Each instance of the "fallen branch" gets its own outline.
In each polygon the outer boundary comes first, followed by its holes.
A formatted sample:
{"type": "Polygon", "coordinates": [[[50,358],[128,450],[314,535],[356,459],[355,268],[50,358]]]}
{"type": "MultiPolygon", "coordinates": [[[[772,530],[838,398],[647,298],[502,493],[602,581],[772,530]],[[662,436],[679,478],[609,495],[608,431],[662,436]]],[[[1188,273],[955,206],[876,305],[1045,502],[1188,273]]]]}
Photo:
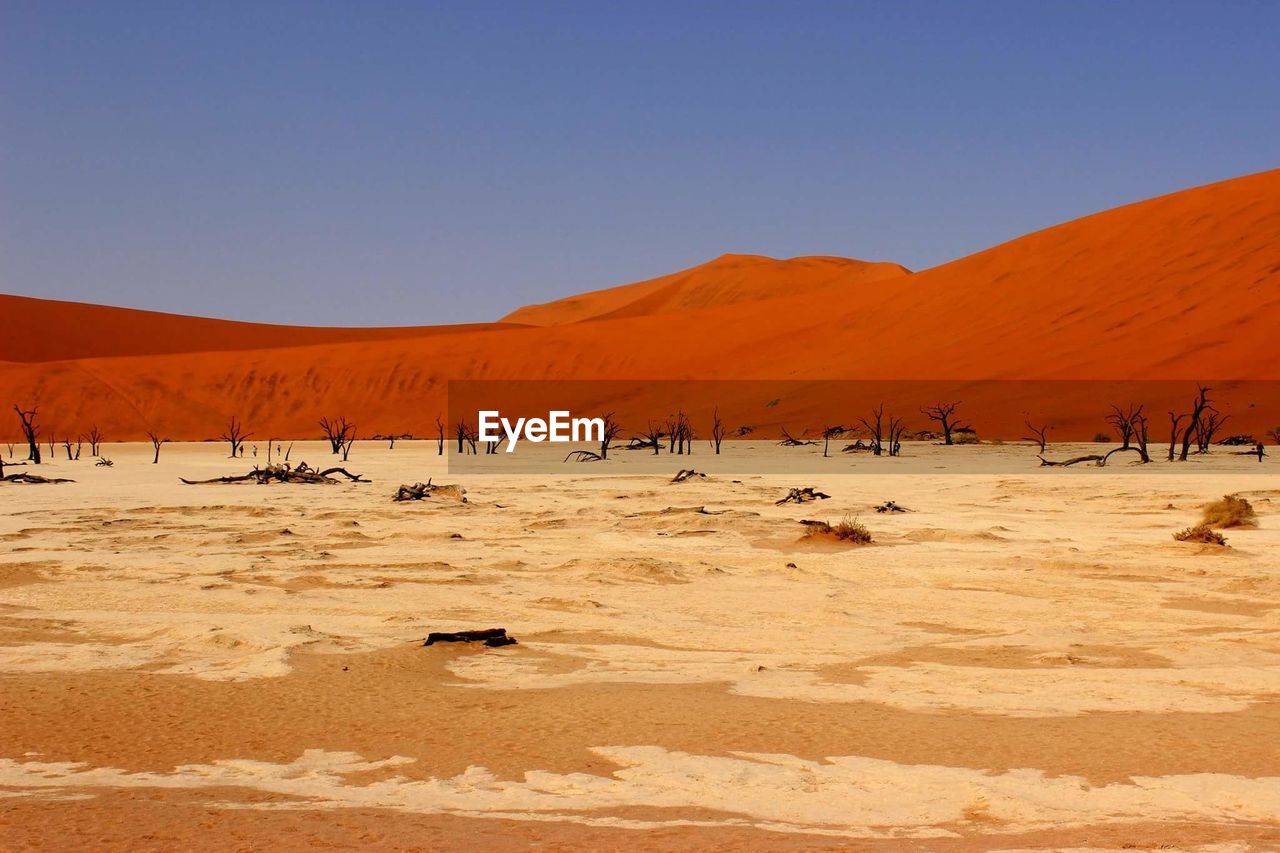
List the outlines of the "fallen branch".
{"type": "Polygon", "coordinates": [[[1042,456],[1038,456],[1042,467],[1066,467],[1081,463],[1090,461],[1094,462],[1099,466],[1105,465],[1106,456],[1098,454],[1092,454],[1061,461],[1049,460],[1042,456]]]}
{"type": "Polygon", "coordinates": [[[454,484],[442,485],[434,485],[430,479],[425,484],[420,482],[410,485],[401,485],[393,497],[393,501],[398,502],[425,500],[437,494],[447,497],[451,497],[463,503],[467,502],[465,495],[466,491],[462,486],[454,484]]]}
{"type": "Polygon", "coordinates": [[[894,501],[891,500],[875,507],[876,513],[905,513],[914,511],[899,505],[894,501]]]}
{"type": "Polygon", "coordinates": [[[332,484],[340,482],[332,476],[338,473],[353,482],[369,483],[370,481],[341,467],[333,467],[322,470],[317,470],[308,466],[305,462],[301,462],[297,468],[291,468],[288,464],[270,465],[265,468],[256,468],[245,475],[219,477],[206,480],[191,480],[184,478],[179,478],[182,483],[189,485],[214,484],[232,484],[250,482],[261,485],[277,482],[295,484],[332,484]]]}
{"type": "Polygon", "coordinates": [[[1041,466],[1056,467],[1064,467],[1090,461],[1095,462],[1098,467],[1104,467],[1112,455],[1122,452],[1129,451],[1142,455],[1142,451],[1136,446],[1116,448],[1103,455],[1091,454],[1061,461],[1046,460],[1043,456],[1038,456],[1041,462],[1041,466]]]}
{"type": "Polygon", "coordinates": [[[18,473],[0,477],[0,482],[8,482],[20,484],[53,484],[72,483],[76,481],[70,479],[56,478],[46,478],[39,475],[23,473],[18,473]]]}
{"type": "Polygon", "coordinates": [[[798,439],[791,435],[784,427],[781,431],[783,438],[777,442],[779,445],[791,447],[796,446],[815,446],[819,443],[815,440],[808,440],[798,439]]]}
{"type": "Polygon", "coordinates": [[[680,483],[694,478],[707,479],[707,474],[692,469],[681,469],[670,482],[673,483],[680,483]]]}
{"type": "Polygon", "coordinates": [[[564,460],[566,463],[569,459],[577,457],[575,461],[581,462],[596,461],[603,461],[603,455],[591,451],[583,450],[580,450],[569,453],[564,460]]]}
{"type": "Polygon", "coordinates": [[[805,487],[803,488],[792,488],[785,497],[775,502],[775,505],[781,505],[791,502],[801,503],[823,499],[829,499],[830,495],[821,492],[812,487],[805,487]]]}

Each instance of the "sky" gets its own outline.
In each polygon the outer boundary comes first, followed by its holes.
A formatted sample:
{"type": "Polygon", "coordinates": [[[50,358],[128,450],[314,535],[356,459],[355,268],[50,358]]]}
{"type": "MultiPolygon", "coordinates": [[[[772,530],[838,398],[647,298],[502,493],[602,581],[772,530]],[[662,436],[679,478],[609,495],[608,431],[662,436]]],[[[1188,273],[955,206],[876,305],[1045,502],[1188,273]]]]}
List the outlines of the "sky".
{"type": "Polygon", "coordinates": [[[520,305],[661,275],[728,253],[843,255],[925,268],[1090,212],[1280,165],[1280,4],[1260,2],[919,2],[512,1],[500,2],[241,2],[0,0],[0,292],[254,321],[314,325],[416,325],[494,320],[520,305]]]}

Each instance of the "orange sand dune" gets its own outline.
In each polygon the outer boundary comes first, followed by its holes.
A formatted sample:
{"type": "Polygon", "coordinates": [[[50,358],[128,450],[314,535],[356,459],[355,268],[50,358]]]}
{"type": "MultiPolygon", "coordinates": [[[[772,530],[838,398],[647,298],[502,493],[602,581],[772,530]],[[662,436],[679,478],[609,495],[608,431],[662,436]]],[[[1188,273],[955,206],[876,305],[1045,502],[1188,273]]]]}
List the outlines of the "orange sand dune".
{"type": "Polygon", "coordinates": [[[910,275],[910,271],[898,264],[870,262],[836,257],[803,257],[781,260],[761,256],[726,254],[707,263],[659,278],[569,297],[543,304],[522,307],[504,317],[504,321],[544,326],[652,314],[668,314],[723,305],[810,294],[828,289],[841,288],[851,291],[858,286],[910,275]]]}
{"type": "Polygon", "coordinates": [[[0,361],[35,362],[128,355],[151,355],[190,352],[277,348],[311,344],[388,339],[486,328],[487,324],[425,327],[361,328],[302,327],[230,321],[96,305],[0,294],[0,317],[6,318],[5,333],[0,339],[0,361]]]}
{"type": "MultiPolygon", "coordinates": [[[[521,309],[508,317],[546,326],[492,326],[393,338],[193,354],[139,355],[0,366],[0,400],[39,401],[46,421],[79,430],[95,421],[114,438],[137,438],[151,424],[176,439],[215,436],[228,415],[236,412],[260,435],[313,436],[318,416],[344,411],[362,424],[362,431],[430,432],[449,379],[1184,379],[1280,379],[1274,336],[1280,325],[1280,171],[1272,171],[1168,195],[1075,220],[902,279],[821,284],[806,261],[764,262],[759,282],[753,274],[719,294],[712,305],[654,314],[639,306],[650,298],[659,307],[695,297],[679,291],[656,298],[665,285],[642,284],[636,300],[605,290],[584,309],[521,309]],[[786,270],[793,263],[805,287],[786,288],[786,270]],[[778,292],[776,280],[788,294],[766,299],[745,296],[778,292]]],[[[978,425],[989,435],[1020,428],[1025,401],[1018,401],[978,425]]],[[[1101,425],[1092,403],[1079,421],[1101,425]]],[[[563,401],[588,407],[612,400],[563,401]]],[[[1280,422],[1280,411],[1260,415],[1280,422]]]]}

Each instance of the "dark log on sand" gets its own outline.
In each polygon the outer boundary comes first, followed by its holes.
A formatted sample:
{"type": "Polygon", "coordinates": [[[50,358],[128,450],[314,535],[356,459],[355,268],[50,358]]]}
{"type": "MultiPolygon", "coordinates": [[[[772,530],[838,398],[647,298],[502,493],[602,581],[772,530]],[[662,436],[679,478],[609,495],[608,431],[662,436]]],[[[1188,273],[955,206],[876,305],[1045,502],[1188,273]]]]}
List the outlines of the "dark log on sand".
{"type": "Polygon", "coordinates": [[[876,513],[905,513],[914,511],[899,505],[894,501],[891,500],[875,507],[876,513]]]}
{"type": "Polygon", "coordinates": [[[339,482],[333,475],[342,475],[352,482],[371,483],[360,475],[354,474],[341,467],[335,467],[319,470],[310,467],[302,461],[297,468],[291,468],[288,464],[272,465],[260,469],[256,468],[245,475],[220,477],[206,480],[191,480],[184,478],[179,478],[181,482],[188,485],[211,484],[230,484],[243,483],[268,484],[274,482],[296,484],[334,484],[339,482]]]}
{"type": "Polygon", "coordinates": [[[514,637],[508,636],[505,628],[491,628],[493,629],[470,630],[455,632],[431,632],[424,642],[423,646],[431,646],[437,643],[476,642],[483,642],[486,647],[500,647],[518,643],[514,637]]]}
{"type": "Polygon", "coordinates": [[[707,479],[707,474],[692,469],[681,469],[670,482],[673,483],[680,483],[692,479],[707,479]]]}
{"type": "Polygon", "coordinates": [[[775,505],[781,505],[790,502],[802,503],[817,500],[830,498],[830,495],[821,492],[812,487],[805,487],[803,488],[792,488],[785,497],[775,502],[775,505]]]}
{"type": "Polygon", "coordinates": [[[1055,467],[1064,467],[1086,462],[1095,462],[1098,467],[1105,466],[1110,457],[1117,453],[1128,451],[1141,454],[1139,448],[1135,446],[1115,448],[1104,455],[1098,454],[1091,454],[1060,461],[1049,460],[1042,456],[1038,456],[1042,466],[1055,467]]]}
{"type": "Polygon", "coordinates": [[[420,482],[410,485],[401,485],[393,497],[393,501],[399,502],[424,500],[436,495],[452,498],[463,503],[467,503],[466,490],[458,484],[434,485],[430,479],[425,483],[420,482]]]}
{"type": "Polygon", "coordinates": [[[600,454],[591,451],[583,450],[570,452],[564,459],[565,462],[572,458],[579,462],[598,461],[602,461],[604,457],[600,454]]]}
{"type": "Polygon", "coordinates": [[[38,475],[23,473],[18,473],[0,477],[0,482],[7,482],[21,484],[53,484],[74,483],[74,480],[61,478],[46,478],[38,475]]]}

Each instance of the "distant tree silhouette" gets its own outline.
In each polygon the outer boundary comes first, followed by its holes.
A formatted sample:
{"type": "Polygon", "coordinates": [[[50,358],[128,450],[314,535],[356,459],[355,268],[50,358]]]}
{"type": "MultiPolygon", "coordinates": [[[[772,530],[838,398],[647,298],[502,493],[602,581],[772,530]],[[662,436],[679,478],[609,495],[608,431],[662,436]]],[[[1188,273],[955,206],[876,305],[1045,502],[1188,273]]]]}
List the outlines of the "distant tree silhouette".
{"type": "Polygon", "coordinates": [[[942,428],[944,436],[944,445],[953,445],[953,432],[958,429],[968,429],[967,425],[960,423],[958,418],[953,417],[961,401],[942,402],[919,410],[930,419],[939,423],[942,428]]]}
{"type": "Polygon", "coordinates": [[[41,463],[41,452],[38,438],[40,433],[40,428],[37,424],[38,408],[33,408],[26,410],[15,404],[13,407],[20,419],[23,434],[28,444],[29,451],[28,460],[37,465],[41,463]]]}

